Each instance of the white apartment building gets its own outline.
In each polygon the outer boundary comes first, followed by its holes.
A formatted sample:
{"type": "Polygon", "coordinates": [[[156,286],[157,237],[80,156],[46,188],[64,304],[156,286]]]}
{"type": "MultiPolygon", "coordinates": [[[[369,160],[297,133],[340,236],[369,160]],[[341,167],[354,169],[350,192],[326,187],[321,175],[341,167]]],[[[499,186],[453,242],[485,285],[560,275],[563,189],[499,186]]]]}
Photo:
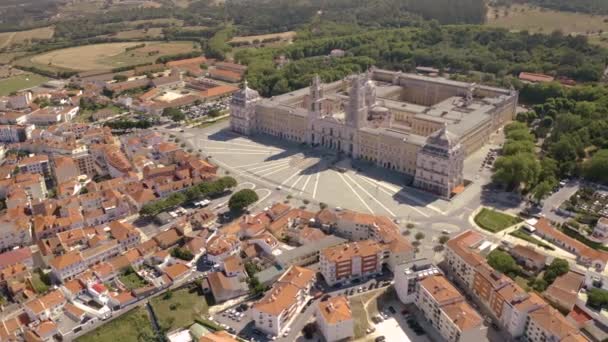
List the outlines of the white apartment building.
{"type": "Polygon", "coordinates": [[[292,320],[305,304],[315,279],[315,272],[309,269],[296,266],[292,266],[275,282],[272,288],[266,293],[264,297],[253,305],[251,311],[251,318],[254,320],[256,328],[268,334],[279,336],[288,328],[292,320]]]}
{"type": "Polygon", "coordinates": [[[471,230],[468,230],[456,236],[446,243],[447,247],[445,253],[445,258],[452,274],[462,284],[471,290],[474,280],[476,267],[483,263],[485,259],[482,255],[488,254],[493,245],[485,239],[481,234],[471,230]]]}
{"type": "Polygon", "coordinates": [[[33,322],[42,321],[50,319],[61,313],[62,308],[67,302],[65,297],[60,290],[54,290],[41,297],[33,299],[25,303],[23,306],[29,318],[33,322]]]}
{"type": "Polygon", "coordinates": [[[593,236],[600,239],[604,239],[608,238],[608,218],[604,217],[601,217],[598,221],[593,231],[593,236]]]}
{"type": "Polygon", "coordinates": [[[52,175],[51,167],[48,155],[33,155],[23,159],[19,161],[18,167],[21,173],[27,173],[42,174],[46,179],[50,179],[52,175]]]}
{"type": "Polygon", "coordinates": [[[344,296],[335,296],[337,297],[332,297],[325,301],[321,301],[317,304],[317,308],[315,314],[317,323],[322,334],[327,342],[341,341],[354,337],[354,321],[348,299],[344,296]]]}
{"type": "Polygon", "coordinates": [[[349,281],[366,277],[370,277],[381,273],[386,251],[385,247],[377,242],[372,240],[364,240],[356,242],[347,243],[328,248],[322,251],[320,255],[320,270],[327,284],[331,286],[349,281]]]}
{"type": "Polygon", "coordinates": [[[577,328],[557,310],[548,305],[529,314],[526,324],[525,335],[526,340],[532,342],[562,341],[583,342],[588,342],[587,338],[583,337],[577,328]]]}
{"type": "Polygon", "coordinates": [[[441,274],[441,271],[428,260],[426,259],[421,259],[400,265],[394,273],[395,277],[395,281],[394,286],[400,301],[406,304],[414,303],[416,299],[419,289],[419,282],[426,278],[426,277],[441,274]]]}
{"type": "Polygon", "coordinates": [[[62,281],[69,280],[81,273],[87,270],[87,266],[79,251],[73,251],[56,257],[49,262],[49,266],[51,267],[51,273],[55,279],[62,281]]]}
{"type": "Polygon", "coordinates": [[[443,275],[434,275],[424,278],[419,284],[419,290],[415,302],[416,306],[420,309],[424,316],[429,322],[440,334],[447,342],[470,341],[481,341],[486,335],[486,329],[482,323],[482,319],[476,311],[465,301],[463,296],[458,291],[443,275]]]}
{"type": "Polygon", "coordinates": [[[28,246],[32,244],[32,240],[31,223],[28,216],[25,216],[22,208],[16,207],[18,208],[8,209],[4,215],[0,216],[0,251],[11,249],[18,246],[28,246]]]}

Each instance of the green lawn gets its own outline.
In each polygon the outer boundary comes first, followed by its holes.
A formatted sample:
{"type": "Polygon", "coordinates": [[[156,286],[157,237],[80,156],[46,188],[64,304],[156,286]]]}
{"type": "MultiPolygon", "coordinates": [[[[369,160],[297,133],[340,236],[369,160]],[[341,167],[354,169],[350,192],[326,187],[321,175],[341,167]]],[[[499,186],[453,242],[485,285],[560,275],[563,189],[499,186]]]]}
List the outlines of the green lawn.
{"type": "Polygon", "coordinates": [[[0,79],[0,96],[5,96],[20,90],[37,86],[49,80],[50,79],[40,75],[28,73],[27,73],[12,77],[5,79],[0,79]]]}
{"type": "Polygon", "coordinates": [[[519,218],[486,208],[483,208],[475,217],[474,219],[477,225],[484,229],[494,233],[499,232],[517,223],[522,222],[519,218]]]}
{"type": "Polygon", "coordinates": [[[543,248],[550,250],[554,250],[555,248],[554,247],[550,245],[545,243],[538,239],[533,237],[525,232],[524,232],[521,227],[520,229],[514,231],[509,234],[513,236],[529,242],[535,244],[540,247],[543,248]]]}
{"type": "Polygon", "coordinates": [[[159,323],[163,327],[169,327],[169,331],[173,330],[177,328],[190,326],[195,320],[199,318],[208,311],[208,305],[204,296],[199,294],[198,289],[190,289],[186,288],[175,291],[168,297],[165,293],[154,298],[150,301],[159,323]]]}
{"type": "Polygon", "coordinates": [[[76,339],[79,342],[105,342],[109,341],[118,342],[137,342],[151,339],[154,335],[150,320],[144,307],[138,307],[116,319],[108,323],[103,325],[97,329],[76,339]]]}
{"type": "Polygon", "coordinates": [[[129,274],[124,274],[119,277],[120,281],[130,290],[143,287],[147,285],[148,283],[138,275],[134,272],[129,274]]]}

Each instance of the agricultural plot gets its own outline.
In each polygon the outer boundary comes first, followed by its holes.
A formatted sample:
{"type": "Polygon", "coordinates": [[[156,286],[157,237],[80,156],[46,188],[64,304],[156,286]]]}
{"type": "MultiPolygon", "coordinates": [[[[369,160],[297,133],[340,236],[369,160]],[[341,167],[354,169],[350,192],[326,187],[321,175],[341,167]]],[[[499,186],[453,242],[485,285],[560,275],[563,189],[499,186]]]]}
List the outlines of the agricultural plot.
{"type": "Polygon", "coordinates": [[[18,44],[29,42],[33,39],[37,39],[41,40],[48,39],[52,38],[54,34],[54,28],[50,26],[46,27],[23,31],[13,32],[6,32],[0,33],[0,49],[13,45],[18,44]]]}
{"type": "Polygon", "coordinates": [[[551,33],[556,30],[559,30],[566,34],[572,33],[581,34],[588,34],[608,29],[608,16],[594,15],[582,13],[556,11],[523,5],[515,5],[508,8],[504,7],[492,7],[488,10],[487,19],[487,25],[519,31],[527,30],[531,32],[551,33]]]}
{"type": "MultiPolygon", "coordinates": [[[[130,42],[126,43],[114,43],[87,45],[51,51],[42,54],[27,58],[26,63],[32,64],[37,67],[46,69],[51,68],[79,71],[102,70],[110,70],[115,68],[154,62],[158,58],[162,56],[178,54],[191,52],[194,48],[192,42],[130,42]],[[136,47],[144,43],[146,46],[136,47]]],[[[23,62],[23,59],[16,64],[19,65],[23,62]]]]}
{"type": "Polygon", "coordinates": [[[47,78],[40,75],[28,73],[25,73],[20,75],[15,76],[4,79],[0,79],[0,96],[5,96],[17,91],[37,86],[49,80],[47,78]]]}

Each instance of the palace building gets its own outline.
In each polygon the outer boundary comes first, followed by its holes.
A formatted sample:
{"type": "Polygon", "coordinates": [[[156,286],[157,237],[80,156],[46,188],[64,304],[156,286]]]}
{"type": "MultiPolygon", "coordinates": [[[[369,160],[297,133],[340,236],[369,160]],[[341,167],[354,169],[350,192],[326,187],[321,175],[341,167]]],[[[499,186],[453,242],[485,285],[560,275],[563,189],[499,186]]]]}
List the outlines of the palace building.
{"type": "Polygon", "coordinates": [[[270,98],[263,98],[246,84],[242,90],[234,94],[231,103],[231,130],[245,135],[268,134],[282,139],[322,147],[342,153],[352,158],[369,161],[379,166],[400,172],[410,177],[414,185],[448,199],[463,187],[463,162],[467,156],[485,144],[492,133],[515,117],[518,95],[516,91],[450,80],[376,69],[371,69],[364,74],[354,75],[333,83],[323,84],[318,76],[314,77],[310,87],[270,98]]]}

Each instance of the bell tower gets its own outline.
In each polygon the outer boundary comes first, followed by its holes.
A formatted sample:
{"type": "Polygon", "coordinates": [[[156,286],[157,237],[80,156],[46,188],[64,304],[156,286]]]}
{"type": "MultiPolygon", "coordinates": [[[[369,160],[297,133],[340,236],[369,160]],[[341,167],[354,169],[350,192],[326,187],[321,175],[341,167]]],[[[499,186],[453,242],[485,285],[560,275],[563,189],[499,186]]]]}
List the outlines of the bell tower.
{"type": "Polygon", "coordinates": [[[323,88],[320,77],[317,75],[315,75],[312,80],[311,85],[309,89],[310,95],[310,100],[309,117],[313,119],[320,118],[322,110],[323,94],[323,88]]]}
{"type": "Polygon", "coordinates": [[[356,75],[351,78],[351,81],[349,93],[349,101],[347,109],[346,117],[347,124],[353,127],[359,128],[364,126],[368,116],[367,95],[366,88],[367,79],[366,75],[356,75]]]}

